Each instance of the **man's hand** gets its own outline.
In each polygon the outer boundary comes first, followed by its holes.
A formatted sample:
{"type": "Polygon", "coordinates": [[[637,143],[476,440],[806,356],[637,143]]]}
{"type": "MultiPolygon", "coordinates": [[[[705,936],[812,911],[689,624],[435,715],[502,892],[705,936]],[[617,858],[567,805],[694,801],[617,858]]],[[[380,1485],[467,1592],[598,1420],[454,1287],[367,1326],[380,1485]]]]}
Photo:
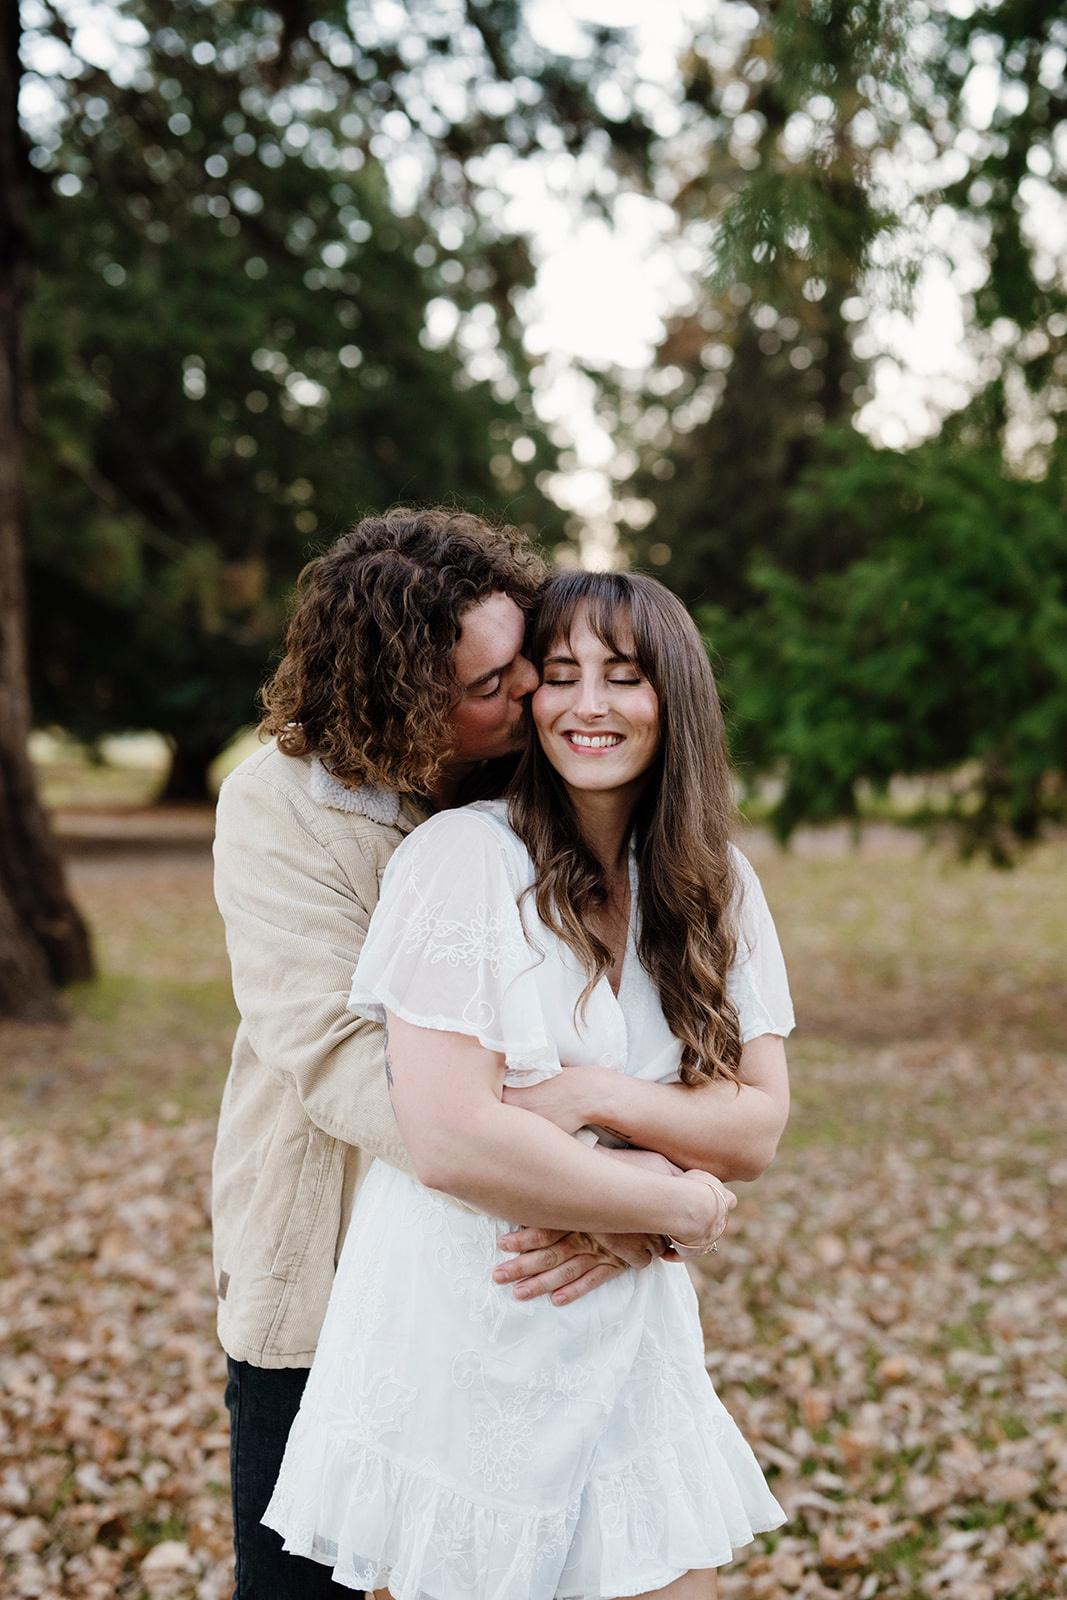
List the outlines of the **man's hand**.
{"type": "Polygon", "coordinates": [[[645,1266],[668,1250],[663,1236],[632,1234],[593,1235],[528,1228],[500,1237],[500,1248],[515,1253],[515,1258],[494,1268],[493,1279],[502,1286],[513,1285],[512,1294],[518,1299],[530,1299],[548,1294],[555,1305],[567,1305],[624,1271],[645,1266]]]}

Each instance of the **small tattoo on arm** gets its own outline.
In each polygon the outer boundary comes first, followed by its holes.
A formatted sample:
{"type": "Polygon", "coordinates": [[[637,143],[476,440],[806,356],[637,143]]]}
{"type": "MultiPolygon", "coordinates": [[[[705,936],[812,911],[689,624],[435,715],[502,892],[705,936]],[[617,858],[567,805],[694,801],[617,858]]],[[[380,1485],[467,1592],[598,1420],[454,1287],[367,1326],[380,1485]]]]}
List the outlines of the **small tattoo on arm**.
{"type": "Polygon", "coordinates": [[[390,1092],[393,1090],[394,1082],[389,1053],[390,1047],[388,1021],[383,1024],[384,1040],[385,1070],[387,1082],[390,1092]]]}

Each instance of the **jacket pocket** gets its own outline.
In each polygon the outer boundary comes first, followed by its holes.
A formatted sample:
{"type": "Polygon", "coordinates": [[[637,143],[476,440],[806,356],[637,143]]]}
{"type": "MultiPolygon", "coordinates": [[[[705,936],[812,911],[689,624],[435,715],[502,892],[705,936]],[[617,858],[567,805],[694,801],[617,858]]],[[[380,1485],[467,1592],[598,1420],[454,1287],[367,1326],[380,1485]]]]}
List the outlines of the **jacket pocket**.
{"type": "Polygon", "coordinates": [[[329,1176],[334,1140],[321,1130],[313,1127],[309,1129],[293,1202],[270,1267],[270,1276],[285,1280],[298,1275],[312,1239],[325,1185],[329,1176]]]}

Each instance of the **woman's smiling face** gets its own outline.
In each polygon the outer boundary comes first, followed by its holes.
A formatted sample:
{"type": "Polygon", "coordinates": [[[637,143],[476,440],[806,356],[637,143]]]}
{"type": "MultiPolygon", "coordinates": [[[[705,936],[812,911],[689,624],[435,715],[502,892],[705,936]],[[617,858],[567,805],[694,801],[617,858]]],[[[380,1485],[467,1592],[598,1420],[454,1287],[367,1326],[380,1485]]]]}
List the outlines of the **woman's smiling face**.
{"type": "Polygon", "coordinates": [[[591,630],[584,608],[576,614],[569,637],[553,640],[542,664],[542,682],[532,697],[531,708],[538,738],[546,756],[570,789],[586,792],[607,792],[634,786],[636,791],[654,762],[661,744],[659,699],[654,688],[637,665],[631,631],[621,616],[614,631],[617,654],[591,630]]]}

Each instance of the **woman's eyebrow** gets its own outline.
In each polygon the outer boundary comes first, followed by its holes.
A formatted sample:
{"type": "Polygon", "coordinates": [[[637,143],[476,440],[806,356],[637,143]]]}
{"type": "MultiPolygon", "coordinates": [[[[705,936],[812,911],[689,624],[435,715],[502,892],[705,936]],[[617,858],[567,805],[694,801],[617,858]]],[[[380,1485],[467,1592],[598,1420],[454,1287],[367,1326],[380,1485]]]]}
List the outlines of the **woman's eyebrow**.
{"type": "MultiPolygon", "coordinates": [[[[580,665],[574,657],[567,655],[553,655],[545,658],[542,666],[547,667],[556,664],[574,666],[580,665]]],[[[604,665],[611,666],[620,664],[633,665],[636,661],[636,657],[620,654],[612,654],[604,658],[604,665]]]]}

